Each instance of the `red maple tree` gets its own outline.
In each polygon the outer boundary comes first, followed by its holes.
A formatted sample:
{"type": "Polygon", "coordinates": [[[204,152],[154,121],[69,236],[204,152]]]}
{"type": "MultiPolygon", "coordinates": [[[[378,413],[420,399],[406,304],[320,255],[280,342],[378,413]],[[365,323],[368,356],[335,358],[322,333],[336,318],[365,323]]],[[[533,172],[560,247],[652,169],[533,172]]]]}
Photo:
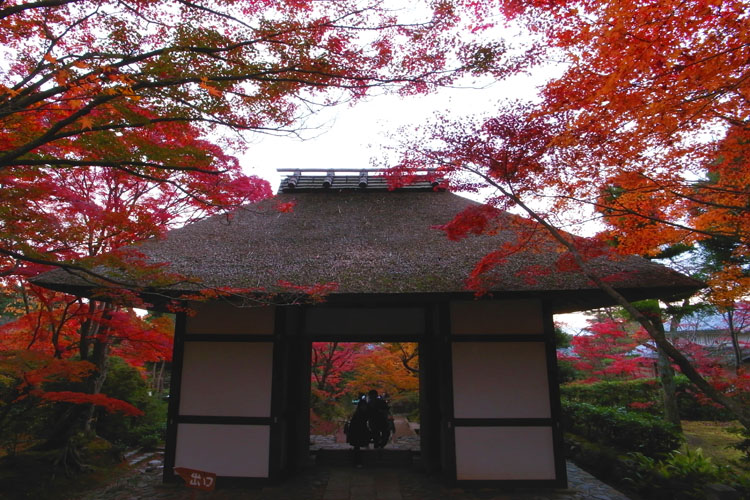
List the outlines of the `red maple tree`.
{"type": "MultiPolygon", "coordinates": [[[[487,63],[475,57],[481,46],[457,42],[451,30],[460,21],[451,2],[425,2],[419,18],[402,19],[379,2],[344,0],[338,2],[239,0],[186,2],[181,0],[62,0],[42,3],[10,0],[0,4],[0,41],[4,48],[4,69],[0,77],[0,279],[24,301],[22,317],[3,327],[14,336],[3,352],[47,356],[50,364],[77,355],[86,369],[85,391],[48,397],[100,404],[107,355],[117,354],[138,365],[149,359],[166,359],[169,341],[163,325],[148,324],[114,303],[136,303],[138,295],[121,287],[124,283],[157,286],[189,278],[169,275],[157,264],[146,264],[129,243],[163,234],[167,229],[271,195],[268,183],[245,173],[235,155],[246,150],[248,133],[294,134],[304,126],[304,119],[321,108],[362,98],[376,88],[409,94],[429,91],[487,63]],[[85,301],[39,290],[25,280],[51,267],[57,266],[94,283],[110,287],[107,302],[85,301]]],[[[316,298],[331,288],[324,284],[297,290],[316,298]]],[[[208,290],[203,297],[239,291],[208,290]]]]}
{"type": "Polygon", "coordinates": [[[647,370],[654,361],[643,356],[637,348],[645,346],[649,338],[645,330],[641,329],[630,332],[625,322],[609,319],[608,320],[591,322],[584,333],[575,336],[571,339],[572,355],[560,357],[572,362],[575,368],[585,374],[584,383],[593,382],[598,380],[639,378],[647,375],[647,370]]]}
{"type": "Polygon", "coordinates": [[[359,357],[365,355],[366,344],[351,342],[312,342],[311,372],[312,392],[313,397],[319,400],[323,406],[328,405],[335,405],[340,398],[346,394],[346,382],[344,375],[352,371],[359,357]]]}
{"type": "MultiPolygon", "coordinates": [[[[617,276],[600,276],[589,264],[591,258],[621,254],[657,255],[674,244],[688,244],[711,238],[731,238],[735,258],[716,271],[714,279],[734,283],[726,292],[734,298],[747,294],[748,279],[743,257],[749,253],[748,201],[750,177],[746,150],[750,96],[750,24],[743,1],[632,2],[621,0],[533,2],[498,0],[487,2],[464,2],[479,16],[499,15],[530,30],[527,65],[521,71],[554,61],[561,63],[561,75],[543,84],[536,102],[503,102],[490,119],[439,121],[421,137],[408,143],[399,170],[434,168],[457,189],[492,188],[488,204],[499,209],[515,208],[527,214],[535,230],[521,231],[517,243],[499,249],[478,262],[471,282],[478,290],[487,285],[481,278],[487,270],[502,263],[505,256],[532,242],[533,235],[542,232],[560,249],[556,271],[580,270],[642,325],[658,345],[702,392],[729,409],[750,429],[750,412],[712,387],[687,358],[667,340],[657,318],[649,318],[630,304],[616,289],[617,276]],[[595,220],[601,224],[597,238],[583,240],[559,229],[595,220]]],[[[460,234],[493,232],[497,216],[487,210],[458,217],[452,227],[460,234]]]]}
{"type": "MultiPolygon", "coordinates": [[[[322,3],[311,0],[273,2],[240,0],[194,2],[154,0],[67,0],[33,3],[11,0],[0,6],[0,40],[6,48],[7,70],[0,77],[0,183],[6,208],[0,215],[0,273],[13,273],[18,262],[54,263],[77,273],[103,280],[92,270],[95,262],[73,264],[55,243],[62,229],[45,217],[58,209],[95,222],[105,222],[98,200],[76,193],[73,186],[87,176],[116,177],[147,187],[137,205],[156,209],[144,232],[159,233],[170,225],[160,214],[176,202],[183,208],[181,223],[201,214],[227,209],[271,194],[265,182],[245,174],[232,152],[239,153],[248,148],[245,132],[293,134],[303,127],[303,119],[323,107],[363,98],[374,88],[389,89],[407,94],[425,92],[478,68],[480,46],[456,41],[452,30],[460,21],[451,2],[430,3],[415,17],[405,20],[378,2],[346,1],[322,3]]],[[[111,228],[128,223],[124,210],[109,213],[111,228]]],[[[134,235],[124,230],[121,238],[132,240],[134,235]]]]}

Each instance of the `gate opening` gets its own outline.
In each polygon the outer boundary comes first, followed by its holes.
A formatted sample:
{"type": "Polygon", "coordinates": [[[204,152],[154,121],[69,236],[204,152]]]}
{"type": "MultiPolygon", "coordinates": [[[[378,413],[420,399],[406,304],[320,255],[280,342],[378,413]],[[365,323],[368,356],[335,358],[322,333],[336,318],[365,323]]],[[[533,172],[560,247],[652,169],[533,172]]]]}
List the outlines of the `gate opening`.
{"type": "MultiPolygon", "coordinates": [[[[367,401],[367,393],[374,390],[389,407],[387,440],[382,448],[386,450],[399,450],[419,453],[420,449],[420,423],[419,344],[414,342],[313,342],[311,351],[310,398],[310,450],[313,455],[330,450],[351,450],[352,446],[347,442],[348,424],[361,400],[367,401]]],[[[367,448],[375,449],[377,437],[368,426],[371,442],[367,448]]]]}

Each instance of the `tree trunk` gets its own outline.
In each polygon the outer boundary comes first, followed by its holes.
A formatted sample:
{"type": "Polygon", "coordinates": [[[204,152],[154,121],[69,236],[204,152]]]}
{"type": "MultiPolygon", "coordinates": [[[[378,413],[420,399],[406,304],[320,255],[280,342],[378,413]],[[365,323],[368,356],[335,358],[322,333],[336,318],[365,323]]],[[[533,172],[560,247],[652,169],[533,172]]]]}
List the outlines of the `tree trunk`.
{"type": "MultiPolygon", "coordinates": [[[[662,390],[665,419],[675,425],[682,432],[681,422],[678,403],[676,393],[676,385],[674,381],[675,373],[671,361],[663,349],[657,346],[657,350],[658,358],[657,367],[662,390]]],[[[671,315],[670,324],[670,332],[674,332],[678,329],[679,323],[684,315],[683,313],[675,313],[671,315]]],[[[687,298],[683,303],[683,309],[689,305],[687,298]]],[[[657,326],[663,329],[661,319],[660,320],[657,326]]]]}
{"type": "MultiPolygon", "coordinates": [[[[109,363],[109,344],[108,327],[106,324],[114,307],[109,304],[104,304],[101,314],[98,319],[93,320],[97,323],[97,334],[89,339],[91,351],[88,361],[95,365],[95,372],[86,380],[85,391],[89,394],[99,394],[106,379],[109,363]]],[[[84,424],[84,432],[89,433],[94,432],[95,422],[95,409],[94,405],[89,405],[86,414],[86,418],[84,424]]]]}
{"type": "MultiPolygon", "coordinates": [[[[95,364],[97,370],[92,375],[87,382],[87,392],[90,394],[97,394],[101,392],[101,389],[106,379],[109,365],[109,345],[106,340],[102,341],[98,339],[94,341],[93,350],[93,356],[88,360],[95,364]]],[[[84,432],[90,433],[95,431],[95,405],[88,405],[87,414],[84,426],[84,432]]]]}
{"type": "Polygon", "coordinates": [[[674,379],[674,370],[670,360],[664,350],[657,346],[658,359],[657,368],[662,389],[665,419],[673,424],[682,432],[681,420],[676,395],[676,385],[674,379]]]}
{"type": "Polygon", "coordinates": [[[333,370],[333,359],[338,343],[339,342],[330,342],[329,345],[328,354],[324,363],[320,377],[317,384],[317,388],[322,391],[325,390],[327,380],[330,374],[333,370]]]}
{"type": "Polygon", "coordinates": [[[165,361],[160,361],[158,362],[154,362],[152,366],[152,372],[150,384],[150,388],[154,396],[161,396],[164,390],[164,383],[165,361]]]}
{"type": "Polygon", "coordinates": [[[158,384],[158,393],[160,396],[164,393],[165,389],[165,370],[166,362],[161,360],[158,378],[159,383],[158,384]]]}
{"type": "Polygon", "coordinates": [[[734,355],[735,370],[735,374],[739,375],[739,372],[742,365],[742,355],[738,337],[738,333],[734,323],[734,313],[733,309],[728,309],[725,314],[726,314],[727,322],[734,355]]]}
{"type": "MultiPolygon", "coordinates": [[[[48,449],[60,449],[61,453],[55,465],[63,465],[67,474],[72,471],[81,471],[87,468],[80,460],[76,438],[81,432],[87,434],[93,431],[93,425],[94,405],[87,405],[67,404],[64,411],[57,419],[49,437],[42,447],[48,449]]],[[[80,385],[80,391],[95,395],[100,391],[106,377],[108,362],[108,341],[106,337],[106,327],[101,320],[106,318],[113,307],[108,304],[92,302],[90,306],[91,315],[81,326],[79,330],[81,339],[79,345],[81,359],[93,363],[96,368],[94,373],[80,385]]]]}

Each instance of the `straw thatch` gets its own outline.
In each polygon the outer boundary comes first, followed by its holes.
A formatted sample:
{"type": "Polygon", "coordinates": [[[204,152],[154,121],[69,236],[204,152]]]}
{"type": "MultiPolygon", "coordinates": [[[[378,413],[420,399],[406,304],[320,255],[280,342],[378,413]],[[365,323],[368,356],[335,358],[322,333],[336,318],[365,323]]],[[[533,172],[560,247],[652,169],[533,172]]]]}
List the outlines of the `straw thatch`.
{"type": "MultiPolygon", "coordinates": [[[[452,242],[436,227],[449,221],[461,210],[476,203],[451,193],[435,190],[428,181],[402,190],[373,189],[377,181],[366,188],[358,188],[356,179],[337,179],[331,188],[316,188],[317,183],[305,183],[306,189],[284,190],[275,198],[236,211],[232,217],[216,216],[168,233],[164,239],[144,242],[137,248],[155,262],[169,262],[168,270],[199,279],[201,284],[179,284],[159,290],[172,294],[209,287],[261,288],[274,291],[280,281],[303,285],[334,282],[339,286],[330,299],[345,297],[422,297],[426,294],[468,294],[465,281],[479,258],[514,238],[518,217],[504,214],[498,219],[500,230],[493,236],[475,236],[452,242]],[[289,213],[278,211],[278,204],[294,202],[294,210],[289,213]]],[[[552,270],[560,253],[540,237],[532,249],[512,256],[490,274],[487,283],[496,296],[510,294],[550,296],[556,311],[576,310],[607,304],[609,300],[583,275],[573,272],[525,273],[528,268],[552,270]]],[[[631,257],[621,260],[598,258],[594,265],[602,276],[615,276],[612,284],[632,298],[662,297],[696,290],[700,284],[674,271],[640,258],[631,257]]],[[[84,280],[60,270],[41,275],[35,282],[43,286],[83,294],[92,286],[84,280]]]]}

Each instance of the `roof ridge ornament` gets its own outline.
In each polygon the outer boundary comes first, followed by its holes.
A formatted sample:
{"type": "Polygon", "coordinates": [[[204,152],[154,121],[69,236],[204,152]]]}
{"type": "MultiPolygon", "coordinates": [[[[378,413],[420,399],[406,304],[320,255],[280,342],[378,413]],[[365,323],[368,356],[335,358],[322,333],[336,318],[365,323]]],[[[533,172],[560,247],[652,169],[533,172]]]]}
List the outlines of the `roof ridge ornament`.
{"type": "Polygon", "coordinates": [[[345,191],[349,190],[370,191],[379,191],[383,190],[394,191],[445,191],[447,187],[444,180],[435,169],[426,168],[414,170],[407,174],[398,172],[388,168],[329,168],[280,168],[276,170],[283,175],[279,187],[279,193],[319,191],[345,191]]]}
{"type": "Polygon", "coordinates": [[[322,186],[327,189],[331,187],[333,184],[335,176],[335,170],[333,169],[329,169],[326,174],[326,175],[323,179],[322,186]]]}
{"type": "Polygon", "coordinates": [[[299,182],[301,175],[301,171],[300,169],[296,169],[292,175],[288,177],[287,182],[287,187],[291,189],[297,188],[296,187],[299,182]]]}
{"type": "MultiPolygon", "coordinates": [[[[363,173],[361,172],[376,174],[376,173],[383,174],[394,171],[394,168],[333,168],[329,167],[321,168],[302,168],[296,167],[294,168],[277,168],[276,171],[280,173],[300,173],[306,176],[317,174],[319,175],[334,172],[335,174],[340,173],[346,174],[363,173]]],[[[416,168],[410,171],[410,172],[417,175],[422,175],[435,174],[436,170],[435,168],[416,168]]]]}
{"type": "Polygon", "coordinates": [[[435,175],[435,170],[433,169],[428,169],[427,172],[427,179],[430,183],[433,188],[437,188],[440,184],[441,180],[435,175]]]}

